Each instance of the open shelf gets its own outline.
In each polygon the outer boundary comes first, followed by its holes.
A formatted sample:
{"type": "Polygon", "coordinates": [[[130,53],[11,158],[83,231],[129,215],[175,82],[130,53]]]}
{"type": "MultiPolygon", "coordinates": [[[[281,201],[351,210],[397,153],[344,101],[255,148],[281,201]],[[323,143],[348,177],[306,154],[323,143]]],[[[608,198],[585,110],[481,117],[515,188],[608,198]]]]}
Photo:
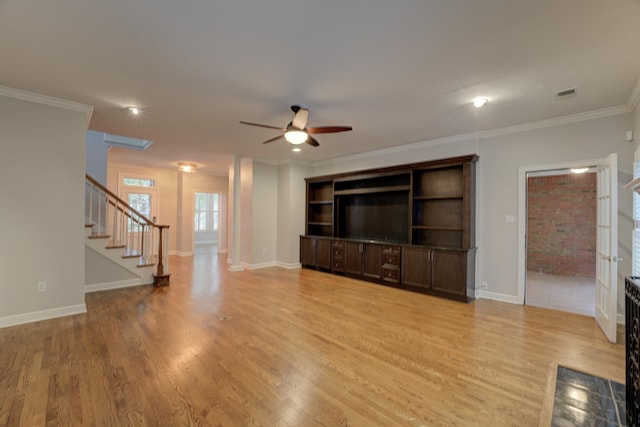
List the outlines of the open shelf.
{"type": "Polygon", "coordinates": [[[413,199],[416,200],[442,200],[457,199],[461,199],[464,197],[461,193],[457,195],[447,196],[414,196],[413,199]]]}
{"type": "Polygon", "coordinates": [[[353,176],[339,178],[334,181],[334,194],[359,194],[367,192],[373,192],[410,190],[411,178],[411,174],[407,171],[403,172],[383,173],[361,174],[353,176]]]}
{"type": "Polygon", "coordinates": [[[463,198],[453,198],[451,199],[438,199],[418,200],[413,202],[413,226],[420,226],[436,228],[455,229],[463,229],[463,198]]]}
{"type": "Polygon", "coordinates": [[[453,166],[416,170],[415,169],[413,178],[414,190],[414,198],[426,198],[431,199],[457,197],[461,197],[464,193],[464,176],[462,164],[453,166]]]}
{"type": "Polygon", "coordinates": [[[409,191],[411,187],[408,185],[400,185],[398,186],[393,186],[373,187],[361,188],[341,190],[336,190],[334,193],[335,196],[342,195],[367,194],[372,193],[395,192],[409,191]]]}
{"type": "Polygon", "coordinates": [[[416,225],[412,226],[412,229],[423,230],[431,230],[450,231],[463,231],[463,229],[461,228],[444,227],[430,226],[414,226],[416,225]]]}
{"type": "Polygon", "coordinates": [[[325,203],[329,202],[330,203],[333,199],[333,181],[321,181],[319,182],[309,182],[307,191],[308,201],[310,203],[325,203]]]}

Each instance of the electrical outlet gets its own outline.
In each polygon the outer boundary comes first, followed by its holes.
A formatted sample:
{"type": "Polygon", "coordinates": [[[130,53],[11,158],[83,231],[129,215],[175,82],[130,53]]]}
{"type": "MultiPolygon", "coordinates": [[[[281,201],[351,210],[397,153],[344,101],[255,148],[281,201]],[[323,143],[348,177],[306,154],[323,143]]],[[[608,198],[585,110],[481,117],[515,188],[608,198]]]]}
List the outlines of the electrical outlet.
{"type": "Polygon", "coordinates": [[[46,292],[47,290],[47,285],[45,281],[41,281],[37,282],[37,288],[38,292],[46,292]]]}
{"type": "Polygon", "coordinates": [[[488,285],[486,281],[482,281],[484,282],[481,282],[481,284],[480,288],[483,289],[487,289],[488,285]]]}

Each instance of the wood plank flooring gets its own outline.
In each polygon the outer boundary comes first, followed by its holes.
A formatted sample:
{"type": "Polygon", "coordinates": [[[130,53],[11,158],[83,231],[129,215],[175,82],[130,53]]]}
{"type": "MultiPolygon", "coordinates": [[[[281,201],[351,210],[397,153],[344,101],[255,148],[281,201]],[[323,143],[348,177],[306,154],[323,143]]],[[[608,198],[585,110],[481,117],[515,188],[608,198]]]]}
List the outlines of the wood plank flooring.
{"type": "Polygon", "coordinates": [[[205,254],[171,259],[172,285],[161,290],[147,286],[87,294],[87,314],[0,329],[0,426],[175,426],[179,425],[224,426],[538,426],[545,401],[550,369],[557,363],[624,383],[624,345],[610,345],[591,318],[533,307],[526,307],[485,300],[464,304],[313,271],[272,268],[234,273],[227,272],[225,257],[205,254]]]}

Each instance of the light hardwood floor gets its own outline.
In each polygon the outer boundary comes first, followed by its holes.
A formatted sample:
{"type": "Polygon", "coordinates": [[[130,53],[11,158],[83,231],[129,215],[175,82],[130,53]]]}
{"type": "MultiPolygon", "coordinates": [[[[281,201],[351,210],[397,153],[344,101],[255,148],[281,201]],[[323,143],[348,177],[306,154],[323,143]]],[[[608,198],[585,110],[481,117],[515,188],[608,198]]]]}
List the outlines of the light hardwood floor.
{"type": "Polygon", "coordinates": [[[87,314],[0,329],[0,426],[220,425],[225,426],[534,426],[539,424],[551,372],[558,363],[624,383],[624,345],[609,345],[591,317],[483,300],[468,304],[440,299],[313,271],[272,268],[234,273],[227,272],[225,258],[203,254],[192,257],[171,259],[172,283],[169,288],[157,289],[147,286],[87,294],[87,314]]]}

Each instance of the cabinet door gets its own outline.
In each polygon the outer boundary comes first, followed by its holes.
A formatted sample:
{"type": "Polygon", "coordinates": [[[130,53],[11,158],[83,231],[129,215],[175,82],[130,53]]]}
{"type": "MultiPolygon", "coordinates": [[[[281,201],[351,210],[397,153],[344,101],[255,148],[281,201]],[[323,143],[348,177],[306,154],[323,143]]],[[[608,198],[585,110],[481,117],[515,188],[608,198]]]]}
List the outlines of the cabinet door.
{"type": "Polygon", "coordinates": [[[316,252],[316,259],[317,267],[324,269],[331,269],[331,239],[317,239],[316,252]]]}
{"type": "Polygon", "coordinates": [[[301,252],[300,250],[301,257],[300,261],[303,266],[311,266],[315,267],[316,263],[316,238],[303,237],[301,236],[300,240],[301,252]]]}
{"type": "Polygon", "coordinates": [[[362,274],[367,277],[378,279],[380,279],[382,275],[382,245],[370,243],[363,244],[362,265],[362,274]]]}
{"type": "Polygon", "coordinates": [[[362,275],[362,244],[353,242],[346,242],[345,249],[345,273],[358,275],[362,275]]]}
{"type": "Polygon", "coordinates": [[[466,264],[467,256],[466,252],[434,250],[433,257],[432,289],[450,294],[453,296],[459,296],[466,297],[466,279],[467,266],[466,264]]]}
{"type": "Polygon", "coordinates": [[[402,284],[404,285],[429,289],[431,288],[431,260],[432,252],[430,249],[417,247],[403,247],[402,252],[402,276],[401,274],[402,284]]]}

